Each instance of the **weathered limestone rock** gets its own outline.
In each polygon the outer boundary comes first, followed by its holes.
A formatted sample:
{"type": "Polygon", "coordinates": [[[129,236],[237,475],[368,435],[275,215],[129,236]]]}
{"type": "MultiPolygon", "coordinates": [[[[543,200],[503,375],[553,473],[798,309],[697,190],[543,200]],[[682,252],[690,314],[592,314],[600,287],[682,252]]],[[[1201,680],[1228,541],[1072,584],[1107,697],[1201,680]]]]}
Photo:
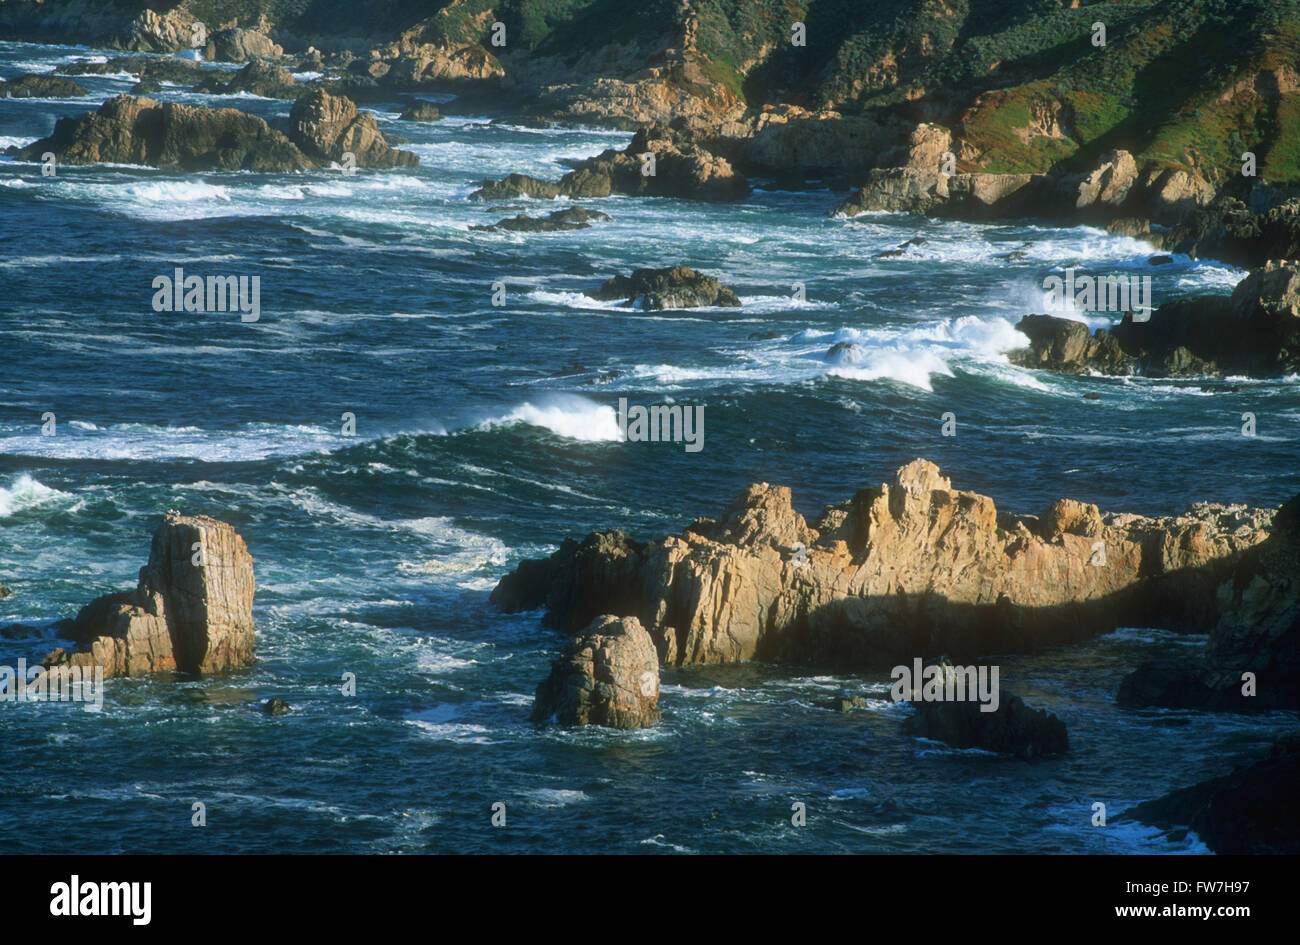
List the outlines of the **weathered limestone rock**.
{"type": "Polygon", "coordinates": [[[625,304],[651,310],[713,306],[738,307],[742,304],[735,292],[715,279],[684,266],[677,266],[664,269],[637,269],[629,276],[616,276],[605,282],[593,297],[602,300],[624,300],[625,304]]]}
{"type": "Polygon", "coordinates": [[[563,725],[581,725],[592,724],[621,729],[647,727],[659,721],[658,699],[659,689],[658,659],[653,642],[635,617],[622,618],[607,615],[598,617],[575,639],[568,644],[554,662],[550,675],[538,686],[532,716],[533,721],[543,722],[553,719],[563,725]]]}
{"type": "Polygon", "coordinates": [[[104,676],[134,676],[167,671],[206,675],[244,667],[253,661],[254,633],[252,606],[254,587],[252,560],[242,539],[230,525],[205,516],[185,516],[169,511],[153,538],[149,563],[141,569],[137,589],[98,597],[79,612],[68,635],[80,644],[75,654],[57,650],[45,659],[48,665],[104,666],[104,676]]]}
{"type": "Polygon", "coordinates": [[[847,502],[827,508],[813,526],[793,509],[789,489],[752,484],[720,522],[698,521],[680,534],[640,544],[618,531],[593,533],[580,543],[569,539],[549,560],[524,562],[493,591],[492,602],[509,612],[546,607],[546,623],[572,632],[602,613],[637,617],[652,637],[662,660],[671,665],[732,662],[753,659],[831,664],[846,668],[880,669],[923,655],[945,652],[959,660],[991,652],[1022,651],[1081,639],[1122,626],[1169,626],[1206,632],[1218,618],[1216,591],[1240,553],[1263,540],[1271,513],[1202,504],[1184,516],[1160,518],[1097,512],[1081,504],[1059,504],[1040,518],[999,514],[990,497],[955,489],[931,462],[916,460],[899,470],[894,482],[863,490],[847,502]]]}
{"type": "Polygon", "coordinates": [[[392,149],[379,130],[374,116],[367,112],[359,112],[350,99],[320,90],[315,90],[297,99],[290,112],[290,136],[305,153],[322,163],[342,161],[345,152],[353,153],[357,166],[383,168],[418,165],[418,158],[414,153],[392,149]]]}

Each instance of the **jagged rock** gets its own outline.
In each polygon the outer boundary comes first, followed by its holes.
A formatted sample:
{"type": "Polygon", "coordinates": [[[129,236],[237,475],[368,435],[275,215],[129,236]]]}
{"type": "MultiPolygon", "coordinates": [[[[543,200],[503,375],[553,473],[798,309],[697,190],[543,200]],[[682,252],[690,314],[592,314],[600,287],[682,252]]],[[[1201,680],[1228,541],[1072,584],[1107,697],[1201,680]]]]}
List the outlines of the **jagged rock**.
{"type": "Polygon", "coordinates": [[[58,76],[41,74],[24,74],[7,81],[0,80],[0,98],[68,98],[86,95],[88,90],[75,82],[58,76]]]}
{"type": "Polygon", "coordinates": [[[568,209],[554,212],[543,218],[535,218],[523,214],[488,225],[474,225],[469,228],[478,231],[505,230],[524,232],[549,232],[589,228],[592,221],[607,221],[612,218],[606,214],[580,207],[573,207],[568,209]]]}
{"type": "Polygon", "coordinates": [[[367,112],[359,112],[352,100],[317,89],[295,100],[290,113],[290,137],[306,154],[323,163],[344,161],[344,152],[353,154],[357,167],[387,168],[418,165],[419,159],[414,153],[392,149],[379,130],[374,116],[367,112]]]}
{"type": "Polygon", "coordinates": [[[278,716],[292,711],[292,707],[287,703],[277,697],[273,697],[265,702],[262,706],[263,713],[270,716],[278,716]]]}
{"type": "Polygon", "coordinates": [[[1300,495],[1278,508],[1269,539],[1247,550],[1217,589],[1215,609],[1220,616],[1212,630],[1204,653],[1194,658],[1170,658],[1146,662],[1121,682],[1117,699],[1120,705],[1140,707],[1150,706],[1248,712],[1300,708],[1300,495]],[[1246,695],[1244,673],[1254,674],[1254,695],[1246,695]]]}
{"type": "Polygon", "coordinates": [[[568,644],[553,664],[550,675],[538,686],[532,714],[532,721],[543,722],[553,719],[562,725],[597,725],[621,729],[648,727],[661,719],[658,707],[659,684],[658,661],[653,642],[636,618],[604,615],[594,619],[579,636],[568,644]]]}
{"type": "Polygon", "coordinates": [[[1215,853],[1223,855],[1251,854],[1300,855],[1300,824],[1295,799],[1300,792],[1300,740],[1291,735],[1275,743],[1268,757],[1252,764],[1237,767],[1230,774],[1175,791],[1125,811],[1115,821],[1120,822],[1133,820],[1166,830],[1171,839],[1182,839],[1189,828],[1215,853]]]}
{"type": "Polygon", "coordinates": [[[139,52],[171,53],[190,48],[194,40],[195,32],[192,26],[199,20],[181,6],[164,13],[159,13],[149,9],[142,10],[128,26],[117,42],[121,48],[139,52]]]}
{"type": "Polygon", "coordinates": [[[438,108],[429,102],[417,101],[406,106],[399,116],[400,120],[420,122],[431,122],[440,120],[441,116],[438,108]]]}
{"type": "Polygon", "coordinates": [[[1063,754],[1069,750],[1067,727],[1058,717],[1045,711],[1030,708],[1018,697],[1002,691],[996,711],[984,712],[977,701],[920,701],[912,703],[916,711],[904,721],[903,729],[906,734],[943,742],[957,748],[978,748],[990,751],[1013,754],[1023,759],[1063,754]]]}
{"type": "Polygon", "coordinates": [[[616,276],[604,283],[593,297],[602,300],[624,300],[625,304],[651,310],[713,306],[738,307],[742,304],[734,291],[723,285],[716,279],[697,272],[684,265],[662,269],[637,269],[628,277],[616,276]]]}
{"type": "Polygon", "coordinates": [[[1123,205],[1138,178],[1138,167],[1131,153],[1124,150],[1114,150],[1104,157],[1097,168],[1080,182],[1075,193],[1074,205],[1076,209],[1103,209],[1111,211],[1123,205]]]}
{"type": "Polygon", "coordinates": [[[514,173],[500,181],[484,180],[480,189],[470,195],[475,199],[502,200],[523,196],[549,198],[564,195],[576,198],[604,197],[615,193],[639,196],[665,196],[717,201],[735,200],[747,196],[750,191],[747,181],[727,160],[705,150],[680,133],[661,126],[640,130],[624,152],[608,150],[595,157],[579,163],[557,183],[547,182],[514,173]],[[650,152],[655,155],[654,174],[642,172],[648,165],[640,156],[650,152]]]}
{"type": "Polygon", "coordinates": [[[265,61],[256,60],[249,63],[226,81],[214,75],[206,79],[197,86],[198,91],[219,94],[230,94],[242,92],[269,98],[294,99],[301,91],[293,76],[288,70],[265,61]]]}
{"type": "Polygon", "coordinates": [[[1200,208],[1167,235],[1163,248],[1171,252],[1184,253],[1196,258],[1212,258],[1243,267],[1256,267],[1276,259],[1300,259],[1300,199],[1290,199],[1261,213],[1253,213],[1240,200],[1230,197],[1222,197],[1210,205],[1200,208]]]}
{"type": "Polygon", "coordinates": [[[24,160],[37,160],[47,151],[55,153],[61,164],[115,163],[147,165],[180,170],[248,170],[280,172],[308,168],[312,164],[287,137],[269,127],[262,119],[231,108],[209,109],[122,95],[105,102],[96,113],[59,119],[52,134],[14,152],[24,160]]]}
{"type": "Polygon", "coordinates": [[[995,652],[1013,652],[1078,640],[1121,626],[1164,626],[1206,632],[1218,617],[1216,590],[1241,552],[1263,540],[1270,513],[1201,505],[1185,516],[1162,518],[1099,512],[1100,528],[1089,507],[1059,506],[1043,518],[999,515],[990,497],[954,489],[933,464],[918,459],[899,470],[893,483],[862,490],[848,502],[827,508],[812,527],[792,508],[790,490],[761,484],[750,486],[720,522],[697,522],[678,535],[640,544],[619,531],[593,533],[580,543],[568,539],[550,559],[523,562],[493,590],[492,602],[508,612],[546,607],[546,624],[572,631],[602,613],[637,617],[650,634],[663,661],[671,665],[732,662],[752,659],[825,664],[854,669],[885,669],[923,653],[948,652],[957,658],[995,652]]]}
{"type": "Polygon", "coordinates": [[[235,27],[217,30],[209,34],[203,57],[209,60],[232,62],[245,62],[257,59],[270,59],[279,58],[283,53],[283,48],[274,42],[263,32],[235,27]]]}
{"type": "Polygon", "coordinates": [[[81,609],[67,634],[80,645],[74,654],[58,649],[46,657],[45,665],[103,666],[105,676],[132,676],[169,671],[207,675],[244,667],[252,662],[255,642],[252,609],[254,586],[252,560],[240,535],[228,524],[203,516],[185,516],[169,511],[154,536],[148,565],[142,568],[136,590],[103,595],[81,609]]]}
{"type": "Polygon", "coordinates": [[[1029,348],[1007,353],[1014,364],[1071,373],[1095,372],[1112,375],[1140,374],[1148,377],[1248,375],[1254,377],[1280,377],[1300,371],[1300,263],[1272,262],[1241,281],[1230,296],[1204,296],[1167,303],[1152,313],[1148,321],[1138,323],[1127,313],[1118,325],[1091,333],[1080,321],[1043,315],[1027,315],[1016,326],[1029,340],[1029,348]]]}

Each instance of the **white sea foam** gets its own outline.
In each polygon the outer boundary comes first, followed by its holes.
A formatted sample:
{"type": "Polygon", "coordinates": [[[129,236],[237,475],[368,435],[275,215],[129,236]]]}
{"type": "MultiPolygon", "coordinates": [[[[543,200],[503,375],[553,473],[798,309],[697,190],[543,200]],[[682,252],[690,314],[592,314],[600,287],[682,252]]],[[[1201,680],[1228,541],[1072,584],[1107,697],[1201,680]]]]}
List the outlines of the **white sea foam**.
{"type": "Polygon", "coordinates": [[[24,473],[17,476],[11,481],[8,487],[0,487],[0,518],[7,518],[29,509],[47,504],[57,500],[71,498],[68,494],[48,487],[24,473]]]}
{"type": "Polygon", "coordinates": [[[575,395],[557,395],[547,401],[536,404],[525,402],[504,415],[486,420],[478,426],[483,429],[520,423],[547,429],[560,436],[581,441],[617,441],[621,438],[615,409],[575,395]]]}

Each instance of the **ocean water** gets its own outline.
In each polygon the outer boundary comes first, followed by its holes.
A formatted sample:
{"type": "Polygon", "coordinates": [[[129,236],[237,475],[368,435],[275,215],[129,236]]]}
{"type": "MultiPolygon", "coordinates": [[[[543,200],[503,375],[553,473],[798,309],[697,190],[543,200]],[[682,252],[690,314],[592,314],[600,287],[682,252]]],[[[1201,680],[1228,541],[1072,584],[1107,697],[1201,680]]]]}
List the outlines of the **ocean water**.
{"type": "MultiPolygon", "coordinates": [[[[564,537],[614,525],[648,538],[721,511],[752,480],[787,484],[808,516],[922,455],[1008,511],[1037,512],[1062,495],[1116,510],[1171,514],[1200,499],[1273,506],[1300,491],[1298,382],[1057,377],[1009,365],[1019,317],[1044,308],[1043,275],[1066,268],[1152,276],[1155,300],[1229,291],[1244,272],[1207,260],[1148,267],[1149,247],[1096,229],[938,222],[903,216],[831,217],[842,193],[783,190],[757,179],[752,198],[730,205],[619,197],[581,202],[614,218],[585,230],[544,234],[473,232],[469,226],[566,205],[514,200],[498,211],[467,198],[480,179],[519,172],[557,179],[566,160],[625,145],[626,132],[524,128],[490,114],[407,124],[396,101],[373,109],[384,129],[409,137],[422,167],[401,171],[175,174],[142,167],[67,167],[43,178],[39,166],[0,158],[0,580],[16,592],[0,602],[0,621],[38,627],[0,640],[0,664],[37,660],[55,644],[49,625],[101,593],[132,586],[161,513],[173,508],[231,521],[255,559],[258,665],[244,673],[201,681],[110,680],[102,713],[65,705],[0,706],[0,827],[8,852],[1207,852],[1194,837],[1174,844],[1139,826],[1091,827],[1093,802],[1123,807],[1222,772],[1296,725],[1294,712],[1257,717],[1117,709],[1118,680],[1138,661],[1203,642],[1155,628],[1126,629],[1077,647],[1000,659],[1003,686],[1066,720],[1073,749],[1065,758],[1027,763],[904,737],[885,675],[831,675],[825,668],[754,665],[664,671],[661,725],[634,733],[537,727],[527,721],[533,691],[562,642],[535,614],[501,615],[487,605],[490,588],[521,559],[550,553],[564,537]],[[646,313],[589,297],[612,274],[684,262],[736,288],[744,307],[646,313]],[[154,312],[152,280],[180,266],[187,274],[260,276],[261,316],[154,312]],[[617,398],[705,406],[704,449],[617,440],[617,398]],[[843,690],[870,694],[870,708],[843,716],[818,705],[843,690]],[[295,709],[272,719],[255,710],[274,695],[295,709]],[[845,361],[824,357],[841,340],[859,345],[845,361]],[[807,826],[791,826],[792,803],[807,804],[807,826]],[[206,804],[208,826],[191,827],[193,803],[206,804]],[[957,436],[941,436],[943,413],[956,414],[957,436]],[[1245,412],[1256,415],[1258,436],[1241,435],[1245,412]],[[507,826],[490,825],[495,803],[506,804],[507,826]],[[357,695],[342,695],[342,674],[356,674],[357,695]],[[876,256],[918,236],[902,258],[876,256]],[[55,414],[57,435],[41,436],[43,414],[55,414]],[[494,282],[507,285],[505,305],[492,305],[494,282]]],[[[0,147],[28,142],[134,84],[130,76],[82,76],[83,99],[0,100],[0,147]]],[[[0,77],[53,69],[95,49],[0,43],[0,77]]],[[[285,116],[289,102],[167,91],[156,97],[285,116]]]]}

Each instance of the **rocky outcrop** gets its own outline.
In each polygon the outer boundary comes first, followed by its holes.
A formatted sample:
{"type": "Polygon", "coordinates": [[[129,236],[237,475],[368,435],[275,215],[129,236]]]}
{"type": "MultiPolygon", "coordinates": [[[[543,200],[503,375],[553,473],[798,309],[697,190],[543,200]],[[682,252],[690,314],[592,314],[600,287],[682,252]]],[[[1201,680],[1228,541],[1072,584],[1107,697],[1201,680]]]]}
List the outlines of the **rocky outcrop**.
{"type": "Polygon", "coordinates": [[[595,299],[610,301],[623,301],[626,305],[649,310],[714,306],[738,307],[742,304],[735,292],[715,279],[685,266],[677,266],[664,269],[637,269],[629,276],[616,276],[605,282],[593,295],[595,299]]]}
{"type": "Polygon", "coordinates": [[[277,172],[303,169],[313,165],[296,146],[258,117],[233,109],[209,109],[120,95],[105,102],[96,113],[59,119],[52,134],[26,147],[12,151],[25,160],[38,160],[46,152],[53,152],[62,164],[116,163],[145,165],[178,170],[247,170],[277,172]]]}
{"type": "Polygon", "coordinates": [[[493,590],[491,601],[508,612],[545,608],[547,625],[573,631],[602,613],[637,617],[650,634],[663,661],[670,665],[736,662],[749,659],[828,664],[849,669],[884,669],[926,654],[947,653],[962,662],[986,653],[1023,651],[1082,639],[1121,626],[1162,626],[1206,632],[1219,617],[1216,591],[1242,552],[1265,539],[1270,512],[1200,504],[1183,516],[1160,518],[1101,512],[1094,506],[1062,499],[1040,516],[1000,514],[989,497],[956,489],[929,461],[917,460],[898,470],[893,482],[862,490],[849,501],[826,509],[811,526],[792,506],[790,490],[765,484],[751,485],[720,521],[700,520],[678,535],[641,543],[618,531],[595,532],[580,542],[569,539],[548,559],[523,562],[493,590]]]}
{"type": "Polygon", "coordinates": [[[212,74],[197,86],[198,91],[219,94],[231,94],[242,92],[269,98],[295,99],[300,93],[301,89],[291,73],[286,69],[264,61],[259,60],[251,62],[228,79],[224,79],[212,74]]]}
{"type": "Polygon", "coordinates": [[[549,676],[538,686],[531,719],[537,722],[554,721],[567,726],[591,724],[620,729],[642,728],[655,724],[660,718],[658,707],[659,684],[658,659],[652,640],[636,618],[605,615],[595,618],[578,637],[569,643],[554,662],[549,676]]]}
{"type": "Polygon", "coordinates": [[[234,27],[214,31],[210,34],[203,51],[204,59],[229,62],[246,62],[257,59],[270,59],[279,58],[283,53],[283,48],[272,40],[266,33],[250,29],[234,27]]]}
{"type": "Polygon", "coordinates": [[[194,25],[200,21],[181,6],[161,14],[151,9],[144,9],[131,22],[120,37],[117,44],[121,48],[139,52],[172,53],[192,47],[196,35],[194,25]]]}
{"type": "Polygon", "coordinates": [[[543,218],[536,218],[523,214],[488,225],[472,225],[469,229],[480,231],[503,230],[519,232],[545,232],[564,231],[589,228],[592,222],[607,221],[611,219],[610,215],[580,207],[573,207],[563,210],[554,212],[543,218]]]}
{"type": "Polygon", "coordinates": [[[1284,504],[1275,514],[1272,532],[1267,540],[1247,550],[1216,590],[1216,610],[1220,614],[1203,653],[1194,658],[1171,658],[1146,662],[1121,682],[1117,699],[1121,705],[1141,707],[1195,708],[1216,711],[1250,712],[1300,708],[1300,495],[1284,504]]]}
{"type": "Polygon", "coordinates": [[[0,80],[0,98],[68,98],[86,95],[88,90],[73,81],[53,75],[35,74],[24,74],[7,81],[0,80]]]}
{"type": "Polygon", "coordinates": [[[1270,262],[1239,283],[1230,296],[1204,296],[1167,303],[1153,312],[1147,322],[1134,321],[1130,313],[1110,329],[1099,329],[1092,335],[1081,322],[1045,315],[1028,315],[1016,326],[1029,340],[1028,348],[1008,353],[1010,361],[1025,366],[1077,374],[1092,372],[1110,375],[1138,374],[1150,377],[1245,375],[1264,378],[1286,376],[1300,371],[1300,263],[1270,262]]]}
{"type": "Polygon", "coordinates": [[[1162,248],[1197,258],[1212,258],[1243,267],[1256,267],[1277,259],[1300,260],[1300,198],[1287,200],[1262,212],[1253,212],[1239,198],[1223,197],[1208,206],[1198,210],[1169,232],[1162,241],[1162,248]]]}
{"type": "Polygon", "coordinates": [[[307,155],[322,163],[343,162],[345,153],[352,153],[357,167],[387,168],[416,166],[420,162],[414,153],[393,149],[379,130],[374,116],[367,112],[360,112],[350,99],[319,90],[315,90],[297,99],[290,112],[290,137],[307,155]]]}
{"type": "Polygon", "coordinates": [[[1012,754],[1023,759],[1064,754],[1069,748],[1066,726],[1058,717],[1045,711],[1029,708],[1019,697],[1002,692],[996,711],[984,712],[977,701],[951,701],[913,702],[915,712],[904,721],[904,734],[939,741],[960,749],[978,748],[989,751],[1012,754]]]}
{"type": "Polygon", "coordinates": [[[440,120],[441,116],[438,108],[431,103],[423,101],[416,101],[406,106],[399,116],[399,120],[422,122],[431,122],[440,120]]]}
{"type": "Polygon", "coordinates": [[[750,191],[747,181],[728,161],[691,142],[684,136],[663,126],[640,130],[624,152],[608,150],[593,158],[580,162],[557,182],[547,182],[515,173],[499,181],[486,180],[471,196],[478,199],[501,200],[518,197],[551,198],[563,195],[578,198],[604,197],[613,194],[678,197],[711,201],[728,201],[746,197],[750,191]],[[654,155],[653,163],[642,155],[654,155]]]}
{"type": "Polygon", "coordinates": [[[1240,766],[1227,775],[1174,791],[1157,799],[1140,804],[1117,817],[1115,822],[1136,821],[1157,827],[1167,832],[1171,840],[1183,839],[1190,829],[1215,853],[1224,855],[1245,854],[1300,855],[1300,819],[1294,799],[1300,794],[1300,738],[1289,736],[1275,743],[1268,757],[1252,764],[1240,766]]]}
{"type": "Polygon", "coordinates": [[[44,665],[103,666],[105,676],[135,676],[168,671],[207,675],[244,667],[254,660],[254,630],[252,607],[254,588],[252,560],[242,539],[230,525],[205,516],[186,516],[170,511],[154,535],[149,562],[142,568],[136,590],[101,596],[81,609],[67,635],[80,645],[74,653],[58,649],[45,658],[44,665]]]}

